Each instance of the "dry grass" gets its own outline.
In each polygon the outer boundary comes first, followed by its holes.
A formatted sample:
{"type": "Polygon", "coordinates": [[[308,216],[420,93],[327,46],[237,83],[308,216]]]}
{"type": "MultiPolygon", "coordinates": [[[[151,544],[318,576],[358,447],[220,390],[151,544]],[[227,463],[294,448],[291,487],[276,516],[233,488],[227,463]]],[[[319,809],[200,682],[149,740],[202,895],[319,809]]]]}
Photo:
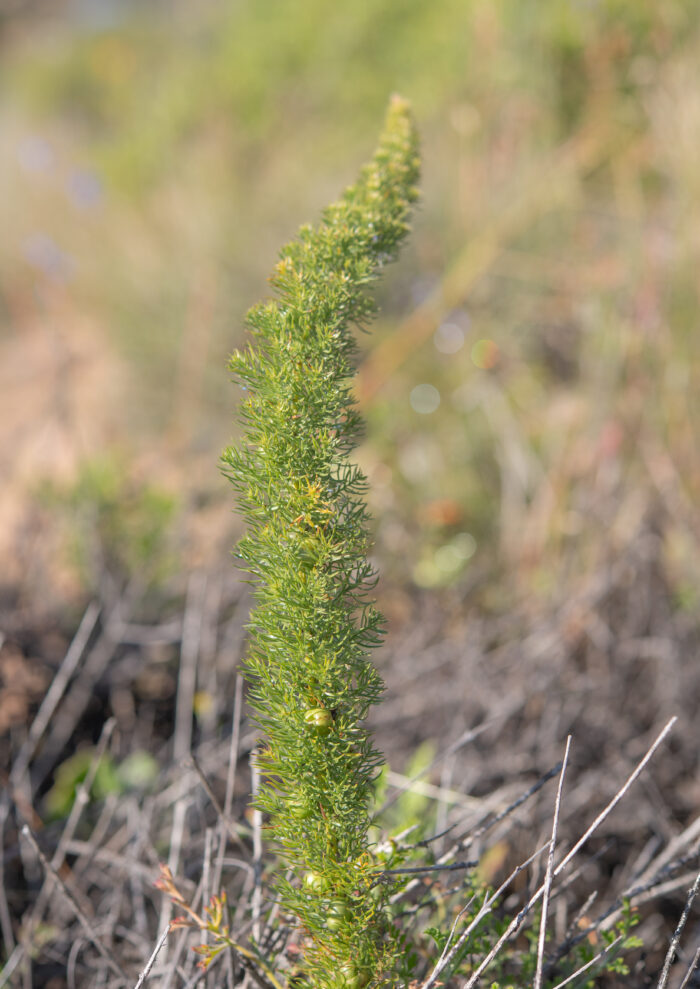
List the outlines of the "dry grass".
{"type": "MultiPolygon", "coordinates": [[[[454,876],[478,861],[483,878],[501,894],[481,906],[480,920],[503,905],[522,924],[521,906],[532,908],[544,892],[557,776],[566,735],[572,735],[570,760],[561,798],[556,849],[573,849],[596,818],[595,832],[569,870],[563,851],[554,858],[548,916],[551,936],[542,959],[544,978],[556,972],[557,951],[585,936],[603,952],[600,931],[612,927],[624,895],[640,907],[645,950],[626,985],[654,985],[698,863],[699,846],[693,722],[697,705],[697,674],[678,662],[676,683],[665,676],[668,656],[686,654],[698,630],[669,621],[668,609],[658,606],[651,625],[639,597],[662,599],[667,592],[652,555],[660,540],[645,527],[605,575],[553,614],[487,618],[479,613],[477,592],[387,598],[389,612],[410,605],[414,618],[394,625],[383,655],[388,694],[375,724],[378,741],[396,767],[425,738],[439,741],[439,754],[418,781],[395,775],[386,810],[404,790],[424,795],[422,815],[440,826],[423,844],[428,856],[425,875],[418,870],[404,897],[409,927],[419,927],[433,909],[455,902],[454,876]],[[622,784],[670,716],[680,719],[630,792],[622,784]],[[604,675],[601,628],[618,629],[604,675]]],[[[168,901],[154,888],[160,862],[167,862],[195,911],[222,887],[236,907],[232,930],[241,940],[257,926],[261,946],[292,964],[299,935],[281,923],[264,891],[270,853],[261,854],[259,823],[246,811],[256,736],[245,711],[237,669],[247,608],[243,587],[231,577],[197,572],[187,581],[180,619],[174,609],[161,625],[136,622],[128,592],[110,603],[91,604],[23,747],[5,765],[12,781],[3,798],[4,929],[18,938],[3,978],[17,985],[134,985],[173,914],[168,901]],[[88,800],[84,782],[67,822],[44,825],[40,815],[44,782],[64,755],[66,740],[89,737],[105,719],[91,769],[103,747],[120,759],[137,745],[157,754],[162,771],[153,790],[108,796],[103,806],[88,800]],[[183,717],[195,693],[234,698],[232,729],[221,736],[218,716],[183,717]],[[168,700],[147,685],[164,670],[161,648],[181,655],[177,690],[168,700]]],[[[197,979],[192,934],[183,929],[166,938],[147,978],[156,985],[186,985],[197,979]]],[[[678,984],[693,958],[681,941],[669,985],[678,984]]],[[[227,967],[236,982],[242,957],[227,967]]],[[[454,916],[455,938],[466,936],[454,916]]]]}

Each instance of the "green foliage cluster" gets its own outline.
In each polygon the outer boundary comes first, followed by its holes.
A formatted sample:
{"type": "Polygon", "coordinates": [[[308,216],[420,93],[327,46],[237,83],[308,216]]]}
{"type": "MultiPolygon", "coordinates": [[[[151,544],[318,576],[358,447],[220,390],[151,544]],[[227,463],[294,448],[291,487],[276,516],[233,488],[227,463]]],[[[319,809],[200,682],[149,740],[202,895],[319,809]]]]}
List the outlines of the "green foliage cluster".
{"type": "Polygon", "coordinates": [[[237,492],[249,528],[237,553],[254,580],[256,599],[247,664],[252,703],[266,740],[258,758],[266,783],[258,803],[269,816],[269,831],[297,881],[277,880],[286,907],[298,916],[310,937],[305,959],[313,985],[360,987],[371,977],[396,977],[397,951],[384,908],[391,886],[377,883],[377,867],[368,848],[368,802],[381,759],[362,723],[383,689],[380,677],[367,657],[381,636],[381,618],[368,597],[375,575],[366,557],[368,544],[365,477],[348,456],[356,443],[361,420],[353,406],[350,383],[356,346],[351,326],[365,326],[375,307],[364,291],[385,263],[393,259],[405,234],[418,176],[417,138],[405,101],[393,98],[377,153],[341,201],[327,208],[318,228],[303,227],[298,240],[284,247],[272,278],[278,299],[255,307],[247,316],[256,345],[234,355],[230,365],[246,394],[240,413],[245,429],[244,443],[224,454],[225,470],[237,492]]]}
{"type": "MultiPolygon", "coordinates": [[[[109,753],[103,753],[97,765],[88,797],[99,802],[111,794],[122,794],[132,789],[146,789],[155,782],[158,772],[158,765],[154,757],[144,750],[135,750],[118,764],[109,753]]],[[[85,780],[96,757],[95,748],[80,748],[76,753],[60,764],[56,771],[54,781],[44,800],[44,807],[49,821],[67,817],[73,807],[78,789],[85,780]]]]}
{"type": "Polygon", "coordinates": [[[171,536],[177,500],[156,484],[137,484],[129,475],[126,464],[118,457],[101,457],[85,461],[81,466],[75,481],[66,486],[54,485],[41,491],[42,503],[56,511],[62,521],[73,562],[88,586],[96,586],[104,568],[120,583],[135,579],[145,586],[159,584],[174,570],[175,558],[171,536]]]}

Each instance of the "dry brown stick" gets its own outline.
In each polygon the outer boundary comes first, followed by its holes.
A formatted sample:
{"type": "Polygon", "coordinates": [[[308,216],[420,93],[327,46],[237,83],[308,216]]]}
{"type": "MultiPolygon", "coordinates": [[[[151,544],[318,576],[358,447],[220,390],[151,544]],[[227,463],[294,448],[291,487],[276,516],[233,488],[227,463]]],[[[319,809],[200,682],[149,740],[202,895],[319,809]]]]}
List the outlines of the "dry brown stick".
{"type": "Polygon", "coordinates": [[[76,989],[78,982],[76,975],[78,956],[86,944],[90,944],[88,940],[82,937],[75,937],[69,951],[66,963],[66,979],[69,989],[76,989]]]}
{"type": "Polygon", "coordinates": [[[125,623],[122,630],[121,641],[124,645],[145,646],[174,644],[181,641],[182,635],[182,618],[178,618],[156,625],[143,625],[135,623],[125,623]]]}
{"type": "MultiPolygon", "coordinates": [[[[578,913],[577,918],[568,930],[565,939],[557,948],[555,962],[570,952],[572,948],[593,933],[610,929],[621,915],[624,902],[636,907],[672,894],[696,879],[697,871],[687,872],[663,883],[660,878],[670,872],[674,865],[664,866],[656,876],[640,885],[626,887],[623,892],[609,908],[584,927],[580,927],[573,933],[577,926],[577,922],[587,913],[591,901],[598,893],[593,893],[578,913]]],[[[566,885],[562,884],[558,892],[566,885]]],[[[552,961],[548,966],[552,968],[552,961]]]]}
{"type": "Polygon", "coordinates": [[[564,980],[556,985],[553,989],[560,989],[574,981],[577,977],[602,960],[602,958],[608,954],[623,940],[623,936],[619,935],[614,941],[604,946],[595,957],[591,959],[564,980]]]}
{"type": "MultiPolygon", "coordinates": [[[[105,724],[85,777],[77,789],[72,807],[50,862],[51,870],[56,873],[62,868],[67,852],[67,846],[74,836],[83,811],[89,800],[89,795],[101,762],[114,730],[116,722],[112,717],[105,724]]],[[[36,925],[40,920],[51,896],[51,877],[47,874],[25,928],[23,939],[26,950],[30,947],[31,938],[36,925]]]]}
{"type": "MultiPolygon", "coordinates": [[[[21,786],[37,747],[64,692],[83,655],[100,613],[100,607],[94,600],[88,606],[70,645],[52,681],[50,688],[41,704],[27,735],[12,765],[9,780],[11,787],[21,786]]],[[[0,927],[7,956],[12,952],[15,944],[13,929],[5,891],[6,887],[4,880],[4,859],[0,855],[0,927]]],[[[10,805],[10,791],[9,786],[0,799],[0,845],[1,847],[5,824],[10,805]]]]}
{"type": "Polygon", "coordinates": [[[422,875],[473,869],[477,868],[480,860],[476,860],[464,861],[441,865],[436,863],[426,866],[410,867],[382,870],[381,877],[418,874],[422,875]]]}
{"type": "MultiPolygon", "coordinates": [[[[135,926],[138,931],[147,932],[149,928],[142,875],[137,869],[129,868],[128,873],[128,883],[131,895],[132,911],[135,926]]],[[[126,815],[134,838],[130,851],[130,864],[139,862],[144,846],[144,833],[146,829],[142,827],[143,822],[137,800],[129,801],[126,810],[126,815]]]]}
{"type": "MultiPolygon", "coordinates": [[[[4,845],[4,832],[6,816],[9,809],[9,798],[5,792],[0,800],[0,931],[4,943],[6,956],[10,956],[15,947],[13,927],[6,895],[6,886],[4,878],[4,856],[2,852],[4,845]]],[[[3,975],[0,971],[0,981],[3,975]]]]}
{"type": "Polygon", "coordinates": [[[559,763],[539,777],[531,786],[491,819],[486,821],[475,830],[464,838],[455,846],[455,850],[459,849],[466,850],[478,839],[511,814],[535,794],[561,770],[563,764],[559,763]]]}
{"type": "MultiPolygon", "coordinates": [[[[530,787],[515,800],[493,818],[481,826],[466,839],[461,839],[456,842],[441,856],[437,860],[436,864],[441,865],[448,862],[460,851],[467,850],[474,842],[478,838],[512,813],[549,781],[562,768],[560,763],[542,776],[530,787]]],[[[390,903],[397,902],[408,894],[419,884],[419,880],[411,880],[406,887],[391,898],[390,903]]],[[[457,827],[459,822],[452,827],[457,827]]]]}
{"type": "MultiPolygon", "coordinates": [[[[499,722],[502,717],[494,717],[473,729],[466,730],[454,743],[447,746],[445,750],[437,754],[430,763],[413,776],[409,778],[397,773],[390,773],[396,784],[396,791],[385,800],[381,807],[374,814],[374,820],[378,817],[396,802],[405,792],[409,790],[434,768],[446,759],[455,754],[463,747],[473,741],[486,730],[499,722]]],[[[480,801],[473,800],[468,802],[477,805],[480,801]]],[[[463,794],[459,794],[460,798],[465,799],[463,794]]],[[[434,788],[436,794],[438,788],[434,788]]]]}
{"type": "MultiPolygon", "coordinates": [[[[170,989],[177,970],[180,957],[190,934],[189,930],[185,928],[181,931],[180,936],[175,946],[172,958],[170,960],[166,959],[168,965],[161,989],[170,989]]],[[[198,910],[203,891],[203,883],[201,879],[189,904],[193,910],[198,910]]]]}
{"type": "Polygon", "coordinates": [[[695,877],[695,870],[661,884],[661,878],[696,859],[700,849],[696,848],[691,852],[674,859],[669,853],[670,848],[675,855],[684,845],[695,841],[697,826],[700,819],[696,819],[685,831],[670,843],[669,847],[659,854],[634,883],[629,884],[614,906],[599,921],[604,929],[611,929],[622,913],[620,905],[624,897],[638,906],[667,893],[674,891],[695,877]]]}
{"type": "Polygon", "coordinates": [[[558,876],[598,827],[609,815],[626,794],[632,785],[644,770],[658,748],[669,733],[678,719],[675,715],[668,722],[662,731],[657,737],[635,769],[630,775],[625,782],[579,840],[555,869],[554,876],[558,876]]]}
{"type": "MultiPolygon", "coordinates": [[[[625,795],[644,769],[661,743],[668,734],[678,718],[674,716],[663,729],[638,765],[615,795],[555,869],[553,876],[558,876],[625,795]]],[[[484,970],[491,964],[505,942],[520,929],[527,915],[543,895],[544,887],[541,885],[525,906],[511,922],[493,947],[464,985],[462,989],[471,989],[476,984],[484,970]]]]}
{"type": "Polygon", "coordinates": [[[102,848],[94,849],[91,841],[72,840],[66,844],[65,850],[66,854],[89,855],[95,862],[102,862],[120,869],[126,874],[134,873],[139,875],[140,879],[152,880],[153,874],[153,868],[142,864],[129,857],[102,848]]]}
{"type": "Polygon", "coordinates": [[[102,631],[86,658],[80,676],[76,678],[64,696],[62,705],[56,709],[40,755],[36,758],[33,785],[35,791],[47,776],[62,753],[86,707],[92,698],[94,685],[104,672],[121,640],[121,633],[127,616],[140,592],[140,585],[134,580],[111,607],[104,621],[102,631]]]}
{"type": "MultiPolygon", "coordinates": [[[[175,717],[175,731],[173,745],[173,762],[181,766],[190,755],[192,734],[192,719],[203,608],[206,588],[206,575],[199,571],[189,576],[184,618],[175,717]]],[[[173,874],[178,872],[179,862],[186,815],[187,801],[184,795],[178,798],[174,806],[168,860],[168,866],[173,874]]],[[[171,912],[171,902],[165,897],[162,906],[159,925],[161,929],[169,923],[171,912]]]]}
{"type": "Polygon", "coordinates": [[[211,785],[194,752],[192,752],[188,761],[193,767],[197,773],[204,789],[212,803],[224,826],[232,839],[241,849],[245,850],[245,847],[231,820],[226,816],[225,812],[215,794],[211,785]]]}
{"type": "Polygon", "coordinates": [[[680,849],[691,844],[700,838],[700,815],[676,837],[672,839],[669,843],[649,864],[637,881],[642,882],[658,872],[676,857],[680,849]]]}
{"type": "Polygon", "coordinates": [[[679,988],[680,989],[686,989],[690,984],[690,980],[700,961],[700,946],[696,951],[689,967],[679,988]]]}
{"type": "Polygon", "coordinates": [[[85,610],[79,626],[42,702],[11,769],[10,784],[17,785],[26,773],[37,747],[58,705],[71,678],[76,670],[97,622],[101,608],[97,601],[92,601],[85,610]]]}
{"type": "Polygon", "coordinates": [[[551,836],[545,877],[537,956],[537,964],[533,989],[541,989],[546,931],[547,916],[552,884],[554,865],[554,854],[556,843],[561,802],[562,788],[567,766],[571,742],[571,734],[567,738],[566,747],[556,797],[551,836]]]}
{"type": "MultiPolygon", "coordinates": [[[[213,892],[211,888],[211,872],[212,852],[214,829],[207,826],[205,830],[203,859],[201,876],[202,892],[202,901],[205,912],[213,892]]],[[[208,933],[203,929],[203,943],[206,943],[208,939],[208,933]]],[[[190,963],[190,969],[194,968],[194,957],[192,957],[190,963]]]]}
{"type": "Polygon", "coordinates": [[[114,974],[118,976],[122,983],[128,985],[128,978],[123,970],[110,953],[101,940],[73,894],[42,852],[34,835],[26,823],[21,830],[22,835],[26,838],[46,871],[52,878],[75,914],[87,936],[114,974]]]}
{"type": "Polygon", "coordinates": [[[235,683],[232,722],[232,730],[230,743],[224,804],[220,818],[220,831],[219,848],[214,875],[214,888],[219,890],[221,882],[226,844],[225,832],[229,830],[230,824],[239,748],[243,693],[243,677],[237,673],[235,683]]]}
{"type": "Polygon", "coordinates": [[[23,945],[15,945],[15,946],[0,972],[0,989],[8,984],[17,967],[24,957],[23,945]]]}
{"type": "MultiPolygon", "coordinates": [[[[691,872],[686,872],[679,876],[662,883],[650,883],[648,887],[638,894],[632,893],[628,897],[632,905],[639,906],[645,903],[665,897],[687,886],[696,877],[696,871],[691,872]]],[[[610,927],[609,923],[610,917],[608,917],[606,927],[610,927]]],[[[619,909],[616,914],[619,915],[619,909]]]]}
{"type": "Polygon", "coordinates": [[[666,989],[674,956],[694,901],[700,888],[700,871],[696,877],[693,885],[688,893],[684,907],[676,928],[671,939],[660,978],[658,984],[657,989],[666,989]]]}
{"type": "Polygon", "coordinates": [[[134,989],[141,989],[152,968],[161,949],[165,943],[170,932],[169,924],[163,931],[159,938],[157,943],[143,970],[140,975],[134,989]]]}
{"type": "Polygon", "coordinates": [[[457,941],[450,947],[450,941],[454,934],[457,922],[469,906],[462,909],[453,927],[446,946],[428,979],[423,982],[419,989],[431,989],[442,971],[446,968],[480,923],[491,911],[493,905],[518,875],[528,867],[548,847],[544,844],[540,849],[536,850],[530,857],[516,867],[510,874],[492,894],[486,894],[482,906],[462,933],[457,941]]]}
{"type": "MultiPolygon", "coordinates": [[[[213,699],[218,698],[221,692],[217,689],[217,665],[216,661],[220,614],[224,587],[224,582],[219,572],[209,582],[204,605],[199,657],[200,679],[200,689],[213,699]]],[[[205,736],[212,733],[220,709],[218,702],[212,705],[211,716],[203,719],[202,729],[205,736]]]]}
{"type": "MultiPolygon", "coordinates": [[[[262,813],[255,803],[253,803],[253,862],[255,881],[252,898],[253,935],[256,943],[260,942],[261,927],[260,922],[262,903],[262,813]]],[[[253,801],[257,799],[260,786],[260,771],[257,763],[257,759],[253,756],[250,761],[251,775],[251,790],[253,801]]]]}
{"type": "MultiPolygon", "coordinates": [[[[61,868],[67,853],[67,847],[77,827],[82,811],[88,800],[90,791],[102,757],[111,737],[115,724],[114,718],[109,720],[105,725],[95,753],[92,759],[85,778],[78,789],[72,808],[58,844],[51,861],[52,868],[57,871],[61,868]]],[[[23,957],[27,955],[33,932],[43,913],[51,893],[51,878],[47,873],[36,901],[24,926],[22,942],[16,946],[8,962],[13,970],[23,957]]],[[[5,985],[4,970],[0,977],[0,986],[5,985]]]]}

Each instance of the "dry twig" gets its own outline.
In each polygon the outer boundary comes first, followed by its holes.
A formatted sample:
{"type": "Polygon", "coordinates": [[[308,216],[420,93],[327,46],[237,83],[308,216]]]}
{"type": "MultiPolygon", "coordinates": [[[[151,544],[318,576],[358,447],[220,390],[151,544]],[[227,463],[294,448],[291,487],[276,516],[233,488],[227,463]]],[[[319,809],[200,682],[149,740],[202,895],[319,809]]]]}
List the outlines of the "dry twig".
{"type": "Polygon", "coordinates": [[[76,916],[87,936],[112,971],[119,979],[121,984],[128,984],[129,980],[122,968],[116,961],[100,939],[91,923],[83,911],[73,894],[42,852],[34,835],[26,823],[22,828],[22,834],[29,842],[46,871],[52,878],[76,916]]]}
{"type": "Polygon", "coordinates": [[[538,943],[537,964],[533,989],[541,989],[544,951],[545,944],[547,915],[551,891],[554,865],[554,856],[560,811],[562,788],[567,766],[572,736],[568,736],[556,797],[552,828],[552,834],[549,848],[544,887],[542,910],[538,943]]]}

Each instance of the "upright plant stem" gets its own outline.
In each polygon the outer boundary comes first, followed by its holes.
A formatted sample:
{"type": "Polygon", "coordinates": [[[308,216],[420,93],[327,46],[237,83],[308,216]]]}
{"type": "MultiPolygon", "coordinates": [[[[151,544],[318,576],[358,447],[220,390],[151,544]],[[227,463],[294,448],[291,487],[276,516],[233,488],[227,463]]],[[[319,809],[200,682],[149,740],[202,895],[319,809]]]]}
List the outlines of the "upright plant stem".
{"type": "Polygon", "coordinates": [[[246,666],[252,704],[266,740],[258,761],[263,778],[258,804],[268,817],[269,831],[286,866],[291,866],[297,881],[277,880],[285,908],[297,915],[308,935],[306,961],[312,985],[356,987],[392,977],[397,951],[384,908],[389,889],[376,885],[376,869],[368,849],[368,801],[381,758],[362,722],[382,691],[382,681],[367,657],[381,638],[381,617],[369,599],[375,576],[367,559],[368,541],[365,476],[350,459],[361,423],[350,392],[356,346],[352,326],[365,327],[375,307],[364,291],[386,263],[394,259],[406,233],[418,175],[417,138],[406,102],[395,96],[391,102],[377,152],[339,202],[326,209],[317,228],[302,227],[297,240],[284,247],[271,279],[277,298],[252,309],[247,317],[255,342],[231,359],[231,368],[245,391],[240,416],[245,431],[241,445],[224,452],[224,468],[235,488],[248,529],[237,550],[244,567],[254,577],[255,601],[246,666]]]}

